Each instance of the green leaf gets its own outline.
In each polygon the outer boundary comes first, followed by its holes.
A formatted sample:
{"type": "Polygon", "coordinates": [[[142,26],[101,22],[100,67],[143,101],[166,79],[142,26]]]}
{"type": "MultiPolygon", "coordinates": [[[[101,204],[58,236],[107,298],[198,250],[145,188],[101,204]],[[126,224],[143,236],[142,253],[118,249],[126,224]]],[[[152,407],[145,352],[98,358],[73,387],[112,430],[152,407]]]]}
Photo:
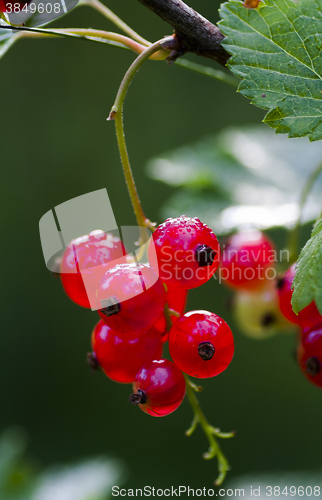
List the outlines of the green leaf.
{"type": "MultiPolygon", "coordinates": [[[[64,4],[66,12],[65,13],[62,7],[60,12],[56,14],[39,13],[38,10],[33,14],[31,12],[26,16],[24,18],[24,25],[27,27],[33,27],[41,25],[44,26],[48,25],[49,23],[58,18],[62,17],[71,10],[77,6],[79,0],[64,0],[64,4]]],[[[0,59],[2,57],[18,38],[18,32],[11,29],[5,29],[9,26],[8,22],[2,13],[0,13],[0,25],[5,27],[0,28],[0,59]]],[[[55,4],[55,0],[47,0],[46,4],[48,3],[55,4]]],[[[37,31],[36,27],[34,31],[37,31]]]]}
{"type": "MultiPolygon", "coordinates": [[[[185,214],[191,216],[197,216],[215,230],[220,235],[251,226],[266,229],[273,227],[290,227],[297,219],[300,194],[306,179],[321,160],[322,154],[322,142],[310,143],[307,137],[289,141],[262,125],[255,127],[229,129],[215,136],[209,136],[194,144],[177,149],[151,161],[148,166],[148,172],[151,177],[177,189],[162,207],[161,218],[185,214]]],[[[314,221],[321,211],[322,177],[316,183],[305,207],[302,222],[314,221]]]]}
{"type": "Polygon", "coordinates": [[[77,6],[79,0],[64,0],[64,2],[57,2],[54,0],[47,0],[44,2],[45,8],[47,4],[52,6],[51,12],[48,14],[46,11],[42,13],[37,9],[34,14],[30,14],[28,18],[24,18],[24,24],[29,27],[41,26],[45,26],[49,24],[49,23],[66,15],[66,14],[77,6]],[[54,4],[61,5],[58,13],[54,12],[54,4]]]}
{"type": "Polygon", "coordinates": [[[17,39],[17,37],[15,33],[11,30],[0,29],[0,58],[2,58],[7,51],[13,44],[17,39]]]}
{"type": "Polygon", "coordinates": [[[4,14],[0,14],[0,18],[2,18],[6,24],[18,27],[23,26],[31,27],[38,26],[43,26],[65,15],[71,10],[77,6],[79,0],[62,0],[58,2],[55,0],[36,0],[30,4],[22,4],[19,12],[14,11],[4,14]]]}
{"type": "Polygon", "coordinates": [[[293,283],[294,291],[292,297],[292,302],[293,310],[297,313],[314,301],[320,313],[322,314],[322,218],[320,218],[313,229],[311,236],[302,250],[298,260],[296,269],[297,269],[293,283]]]}
{"type": "Polygon", "coordinates": [[[226,37],[223,42],[225,49],[233,56],[229,59],[228,66],[235,75],[242,79],[238,90],[257,106],[269,111],[264,120],[270,127],[275,128],[277,133],[288,133],[290,137],[309,136],[311,141],[322,139],[322,60],[321,56],[322,42],[322,0],[263,0],[256,9],[246,9],[240,1],[232,0],[221,5],[220,14],[222,19],[219,24],[221,30],[226,37]]]}

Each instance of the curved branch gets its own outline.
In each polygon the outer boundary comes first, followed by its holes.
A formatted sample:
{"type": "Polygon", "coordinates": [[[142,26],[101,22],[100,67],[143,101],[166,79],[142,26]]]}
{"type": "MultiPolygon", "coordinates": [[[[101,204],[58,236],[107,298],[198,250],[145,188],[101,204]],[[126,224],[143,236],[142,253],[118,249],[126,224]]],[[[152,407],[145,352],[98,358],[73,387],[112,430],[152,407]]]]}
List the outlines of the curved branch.
{"type": "Polygon", "coordinates": [[[173,27],[181,48],[172,54],[172,60],[174,60],[185,52],[193,52],[212,59],[225,66],[229,57],[230,57],[221,44],[224,37],[217,26],[209,21],[187,5],[181,0],[139,0],[139,2],[154,12],[173,27]]]}

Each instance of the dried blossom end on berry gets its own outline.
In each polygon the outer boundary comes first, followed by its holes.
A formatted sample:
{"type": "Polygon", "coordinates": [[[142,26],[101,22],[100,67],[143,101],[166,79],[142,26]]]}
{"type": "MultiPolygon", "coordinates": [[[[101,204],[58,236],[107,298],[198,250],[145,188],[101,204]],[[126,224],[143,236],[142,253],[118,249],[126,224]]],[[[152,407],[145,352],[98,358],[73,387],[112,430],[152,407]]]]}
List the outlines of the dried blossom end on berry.
{"type": "Polygon", "coordinates": [[[215,352],[215,348],[211,342],[210,342],[204,341],[206,342],[200,342],[198,346],[198,353],[201,358],[205,361],[212,359],[213,356],[215,352]]]}
{"type": "Polygon", "coordinates": [[[98,361],[94,352],[91,352],[87,353],[87,362],[91,370],[92,374],[93,374],[98,370],[100,369],[100,365],[99,365],[98,361]]]}
{"type": "Polygon", "coordinates": [[[139,389],[138,390],[136,393],[132,393],[129,398],[129,400],[133,405],[144,404],[145,404],[147,400],[145,392],[139,389]]]}
{"type": "Polygon", "coordinates": [[[310,376],[314,376],[318,374],[321,370],[321,365],[317,357],[309,357],[306,362],[305,364],[306,366],[306,371],[310,376]]]}
{"type": "Polygon", "coordinates": [[[103,299],[100,301],[102,306],[101,312],[106,316],[109,317],[120,312],[121,306],[115,297],[110,297],[107,299],[103,299]]]}
{"type": "Polygon", "coordinates": [[[210,247],[206,245],[200,245],[197,249],[195,253],[195,257],[199,267],[211,266],[213,263],[215,259],[217,252],[215,251],[210,247]]]}

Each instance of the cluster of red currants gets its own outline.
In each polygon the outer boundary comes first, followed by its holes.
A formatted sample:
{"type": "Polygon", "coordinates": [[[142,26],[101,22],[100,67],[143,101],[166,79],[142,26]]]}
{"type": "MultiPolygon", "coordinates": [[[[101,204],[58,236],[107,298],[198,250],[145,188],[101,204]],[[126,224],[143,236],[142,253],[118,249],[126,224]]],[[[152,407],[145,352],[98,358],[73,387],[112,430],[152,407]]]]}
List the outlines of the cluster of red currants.
{"type": "Polygon", "coordinates": [[[169,219],[155,229],[149,247],[149,264],[139,263],[127,254],[121,240],[117,237],[99,230],[72,241],[65,250],[61,262],[61,279],[65,292],[78,305],[97,310],[100,318],[92,333],[92,352],[87,356],[92,368],[100,368],[112,380],[122,383],[133,383],[133,392],[130,397],[131,403],[139,405],[144,412],[154,416],[164,416],[174,411],[181,403],[185,395],[185,381],[183,373],[198,378],[206,378],[216,376],[226,369],[234,355],[234,342],[231,330],[225,321],[214,313],[201,310],[184,313],[188,290],[200,286],[211,278],[217,269],[220,261],[220,247],[215,234],[198,219],[183,216],[169,219]],[[163,345],[167,340],[172,361],[162,358],[163,345]]]}
{"type": "Polygon", "coordinates": [[[299,326],[300,330],[297,351],[297,359],[300,367],[305,376],[314,384],[322,388],[322,317],[317,308],[314,301],[306,307],[297,315],[293,312],[291,304],[292,292],[292,284],[295,274],[295,263],[287,271],[284,276],[277,282],[280,308],[285,317],[291,322],[299,326]]]}
{"type": "Polygon", "coordinates": [[[297,325],[300,329],[297,356],[301,370],[309,380],[317,386],[322,387],[322,317],[313,301],[297,315],[293,311],[291,303],[292,295],[292,284],[295,274],[295,263],[282,276],[277,277],[275,265],[278,259],[276,250],[272,241],[259,231],[245,231],[233,235],[224,247],[221,268],[221,280],[236,291],[235,307],[240,325],[249,336],[259,338],[265,338],[279,330],[288,329],[297,325]],[[247,326],[243,328],[243,319],[247,315],[247,326]]]}

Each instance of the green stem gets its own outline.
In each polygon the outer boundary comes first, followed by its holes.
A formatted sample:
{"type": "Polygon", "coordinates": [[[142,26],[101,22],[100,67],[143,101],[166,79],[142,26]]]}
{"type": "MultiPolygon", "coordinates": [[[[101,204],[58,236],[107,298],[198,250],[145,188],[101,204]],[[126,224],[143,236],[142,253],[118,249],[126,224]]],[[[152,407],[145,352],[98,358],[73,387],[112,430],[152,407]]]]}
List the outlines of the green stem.
{"type": "Polygon", "coordinates": [[[138,194],[129,161],[124,135],[123,125],[122,120],[122,115],[118,113],[115,117],[115,122],[116,132],[119,150],[120,155],[124,174],[129,193],[133,208],[137,221],[139,227],[148,227],[147,220],[143,211],[138,194]]]}
{"type": "Polygon", "coordinates": [[[191,381],[185,373],[186,387],[187,396],[194,413],[194,417],[191,426],[186,433],[189,437],[194,431],[199,423],[201,426],[209,442],[209,450],[202,456],[206,459],[211,459],[217,456],[219,474],[215,482],[216,485],[221,485],[225,478],[227,473],[230,469],[229,464],[220,447],[215,437],[230,438],[234,436],[234,433],[221,433],[219,429],[217,429],[210,425],[201,409],[197,398],[195,392],[200,392],[200,388],[196,386],[191,381]]]}
{"type": "Polygon", "coordinates": [[[109,32],[101,30],[78,28],[58,28],[50,30],[41,29],[37,28],[16,28],[20,31],[20,35],[37,37],[46,36],[71,36],[75,38],[95,39],[101,39],[105,40],[114,41],[121,45],[125,46],[130,49],[138,53],[140,53],[146,48],[129,38],[123,35],[117,33],[109,32]]]}
{"type": "Polygon", "coordinates": [[[130,38],[123,35],[117,33],[100,30],[93,29],[73,28],[69,28],[67,29],[56,29],[55,31],[62,34],[67,33],[75,34],[86,38],[93,39],[93,38],[106,40],[113,41],[130,49],[139,54],[144,51],[145,47],[130,38]]]}
{"type": "Polygon", "coordinates": [[[122,114],[125,97],[130,84],[135,74],[147,59],[156,52],[160,50],[160,43],[173,40],[173,37],[169,37],[156,42],[142,52],[134,61],[125,74],[120,86],[113,106],[108,119],[111,120],[115,119],[116,132],[118,144],[123,170],[131,201],[137,221],[139,227],[146,227],[153,230],[154,226],[145,216],[142,208],[136,187],[130,164],[125,140],[122,114]]]}
{"type": "Polygon", "coordinates": [[[289,262],[292,263],[296,261],[298,257],[299,243],[299,235],[302,217],[304,208],[308,197],[311,191],[313,186],[319,175],[322,171],[322,161],[314,169],[309,176],[305,184],[301,193],[299,204],[299,213],[296,224],[293,228],[289,233],[288,238],[287,247],[289,250],[289,262]]]}
{"type": "MultiPolygon", "coordinates": [[[[229,464],[220,447],[215,437],[226,439],[234,437],[235,433],[234,432],[226,433],[221,432],[220,429],[214,427],[209,424],[203,412],[202,411],[195,393],[198,393],[202,391],[202,387],[193,383],[187,375],[183,373],[186,383],[186,393],[194,414],[190,428],[186,432],[186,436],[191,436],[199,424],[200,424],[209,442],[209,450],[202,456],[206,459],[211,459],[217,456],[218,464],[218,476],[215,482],[216,485],[221,485],[225,478],[227,473],[230,469],[229,464]]],[[[172,324],[170,310],[167,303],[164,312],[166,319],[167,327],[167,331],[170,331],[172,324]]]]}
{"type": "MultiPolygon", "coordinates": [[[[146,48],[146,46],[140,44],[132,39],[120,34],[101,30],[78,28],[67,28],[47,29],[19,27],[12,28],[17,30],[19,38],[38,38],[58,36],[61,37],[70,37],[102,43],[108,43],[123,48],[129,49],[139,54],[141,54],[146,48]]],[[[163,60],[168,56],[168,51],[160,50],[150,56],[151,59],[158,60],[163,60]]]]}
{"type": "Polygon", "coordinates": [[[11,26],[0,25],[0,34],[2,29],[15,31],[19,37],[28,37],[33,38],[53,36],[66,37],[78,38],[82,39],[87,38],[76,34],[68,30],[61,31],[58,29],[46,29],[26,27],[11,26]]]}
{"type": "Polygon", "coordinates": [[[55,29],[43,29],[35,28],[17,27],[16,29],[20,38],[32,38],[55,37],[53,36],[78,38],[102,43],[111,42],[120,47],[129,49],[139,54],[143,52],[146,47],[133,40],[132,39],[120,34],[101,30],[77,28],[67,28],[63,29],[59,28],[55,29]]]}
{"type": "Polygon", "coordinates": [[[131,28],[124,22],[115,14],[111,10],[98,0],[81,0],[78,5],[85,5],[89,6],[93,8],[102,14],[113,23],[134,40],[145,46],[149,46],[152,44],[142,37],[131,28]]]}
{"type": "Polygon", "coordinates": [[[144,62],[156,52],[162,49],[161,43],[165,44],[168,41],[172,41],[173,37],[171,36],[157,41],[150,46],[145,49],[135,60],[131,65],[125,74],[120,86],[113,106],[111,110],[110,119],[115,118],[118,113],[121,115],[125,97],[130,84],[134,76],[144,62]]]}
{"type": "Polygon", "coordinates": [[[170,310],[167,303],[166,302],[164,310],[164,314],[166,319],[166,331],[169,332],[170,332],[173,323],[172,322],[170,311],[170,310]]]}
{"type": "Polygon", "coordinates": [[[240,82],[235,78],[228,74],[220,70],[216,70],[216,69],[186,60],[187,59],[178,58],[175,63],[176,64],[191,70],[205,75],[225,83],[236,88],[240,82]]]}

